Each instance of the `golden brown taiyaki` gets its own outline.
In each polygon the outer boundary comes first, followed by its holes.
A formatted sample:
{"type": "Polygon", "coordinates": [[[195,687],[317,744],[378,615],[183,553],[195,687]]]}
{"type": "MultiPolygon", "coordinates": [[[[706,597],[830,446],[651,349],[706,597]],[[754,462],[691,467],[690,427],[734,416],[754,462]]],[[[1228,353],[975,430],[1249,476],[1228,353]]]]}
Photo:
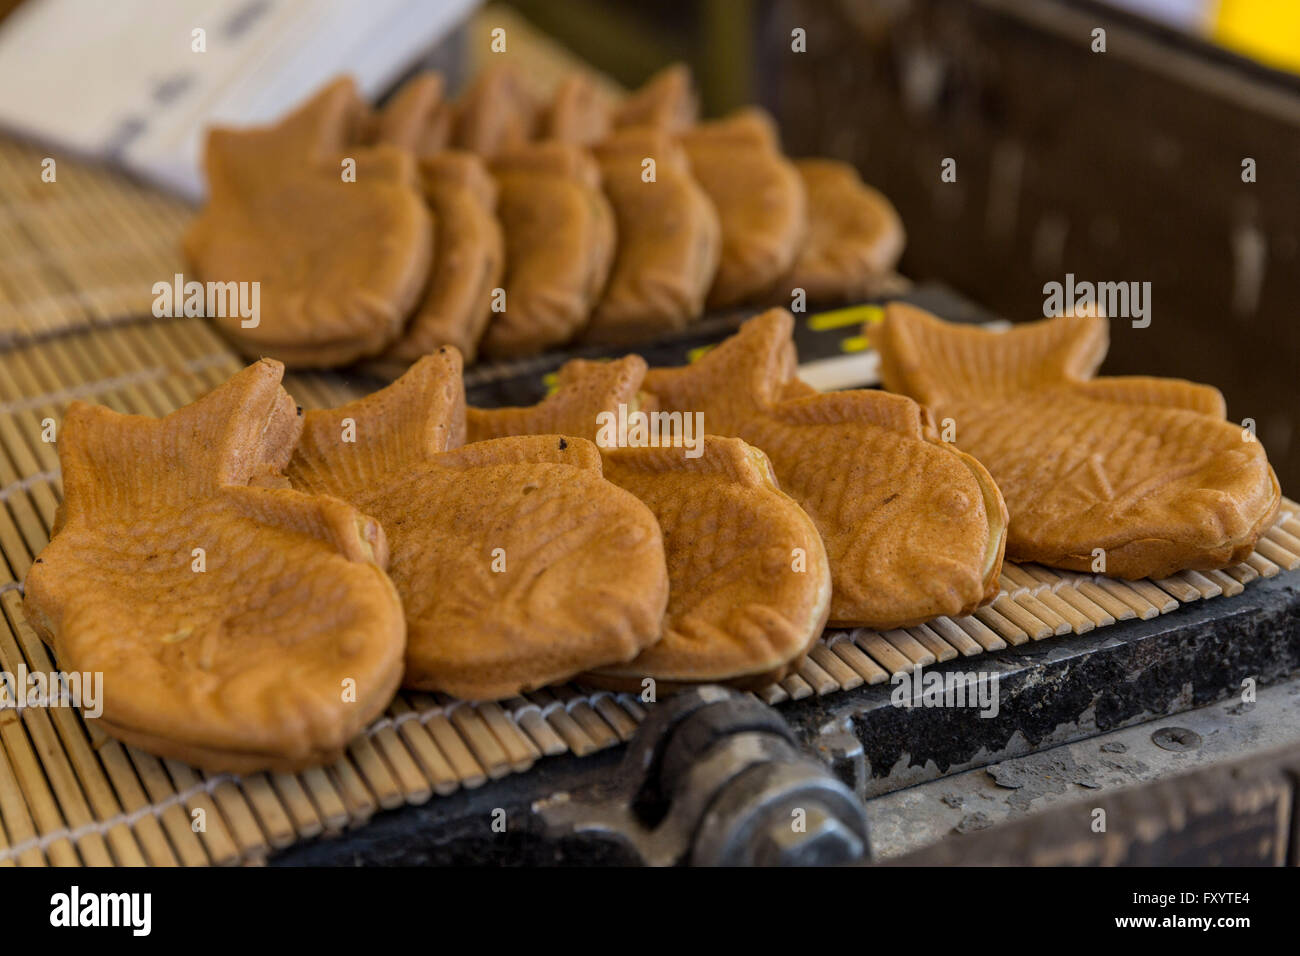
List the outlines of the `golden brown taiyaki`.
{"type": "Polygon", "coordinates": [[[881,325],[868,331],[880,353],[883,383],[928,405],[955,429],[955,444],[979,458],[999,483],[1011,514],[1007,550],[1009,558],[1125,578],[1165,577],[1181,569],[1218,569],[1244,560],[1275,516],[1280,500],[1280,488],[1261,444],[1248,432],[1225,420],[1224,397],[1214,388],[1179,380],[1142,377],[1093,377],[1108,348],[1107,320],[1097,316],[1064,316],[1020,325],[1002,334],[949,324],[915,307],[891,302],[881,325]]]}
{"type": "Polygon", "coordinates": [[[707,302],[711,308],[732,307],[764,293],[793,265],[804,240],[808,223],[807,202],[803,182],[794,166],[781,154],[774,124],[763,111],[749,107],[723,119],[700,124],[681,134],[692,172],[719,213],[722,242],[720,261],[707,302]]]}
{"type": "Polygon", "coordinates": [[[245,130],[212,129],[208,137],[205,161],[210,194],[208,204],[184,237],[186,254],[203,282],[257,283],[260,315],[249,318],[232,311],[211,319],[245,355],[274,357],[296,367],[329,367],[376,355],[395,340],[424,288],[432,255],[433,225],[418,186],[415,161],[409,152],[390,146],[355,146],[366,111],[349,79],[337,80],[274,126],[245,130]],[[355,177],[347,178],[344,162],[355,162],[355,177]]]}
{"type": "Polygon", "coordinates": [[[414,361],[446,344],[458,348],[467,363],[473,361],[489,318],[493,291],[500,286],[504,264],[504,239],[495,215],[496,185],[480,158],[471,153],[446,149],[420,163],[424,194],[434,214],[436,227],[433,262],[424,296],[402,335],[375,364],[384,370],[399,373],[414,361]]]}
{"type": "Polygon", "coordinates": [[[74,402],[67,411],[58,440],[64,495],[51,540],[32,565],[25,582],[25,616],[67,671],[103,673],[103,711],[95,725],[128,744],[214,772],[289,771],[336,760],[353,737],[387,707],[400,679],[406,629],[400,599],[384,570],[388,550],[379,522],[338,499],[276,487],[302,424],[291,399],[279,385],[284,366],[263,359],[202,398],[158,420],[74,402]]]}
{"type": "Polygon", "coordinates": [[[820,394],[797,380],[791,315],[775,308],[745,323],[739,332],[687,367],[650,369],[642,385],[666,412],[702,412],[705,432],[736,436],[767,453],[782,490],[798,501],[819,528],[829,558],[834,590],[829,620],[838,626],[861,625],[882,629],[909,626],[937,616],[966,614],[996,596],[1005,540],[1006,508],[995,484],[979,461],[940,441],[925,410],[914,402],[881,391],[859,390],[820,394]]]}
{"type": "Polygon", "coordinates": [[[459,354],[447,346],[418,362],[391,386],[337,409],[307,412],[304,432],[286,472],[295,487],[352,501],[384,524],[390,550],[389,573],[403,600],[408,626],[405,685],[475,700],[498,699],[563,680],[590,669],[627,662],[659,638],[668,587],[662,539],[654,515],[633,496],[602,478],[599,451],[584,438],[553,435],[508,438],[465,445],[464,395],[459,354]]]}
{"type": "Polygon", "coordinates": [[[499,189],[497,214],[505,235],[504,309],[492,313],[481,347],[490,358],[512,358],[534,354],[568,342],[583,328],[604,287],[615,252],[615,220],[601,189],[599,170],[590,153],[578,146],[554,141],[530,144],[499,156],[491,166],[499,189]]]}
{"type": "Polygon", "coordinates": [[[859,301],[874,296],[891,275],[903,250],[905,239],[902,221],[887,197],[863,183],[856,170],[847,163],[829,159],[798,159],[793,162],[803,183],[808,200],[808,230],[791,269],[774,284],[771,301],[789,305],[794,288],[803,289],[809,301],[827,303],[859,301]]]}
{"type": "Polygon", "coordinates": [[[602,686],[640,690],[643,679],[653,678],[660,687],[703,682],[722,682],[744,687],[765,686],[796,667],[824,626],[832,588],[825,551],[815,525],[794,500],[780,491],[764,453],[738,440],[684,430],[660,432],[653,447],[619,447],[614,420],[655,410],[652,398],[639,390],[647,365],[636,355],[610,362],[572,360],[560,370],[555,393],[528,408],[468,409],[467,426],[470,441],[560,429],[598,440],[608,479],[632,492],[652,510],[662,530],[671,587],[662,639],[631,662],[598,669],[584,679],[602,686]]]}
{"type": "Polygon", "coordinates": [[[625,127],[596,147],[595,154],[601,167],[604,190],[616,216],[618,243],[610,279],[584,333],[584,340],[599,343],[628,343],[679,329],[701,313],[718,265],[721,243],[720,224],[716,210],[691,173],[685,154],[670,135],[651,127],[625,127]]]}
{"type": "Polygon", "coordinates": [[[831,597],[831,579],[826,554],[816,527],[800,506],[780,490],[764,453],[737,439],[704,435],[699,457],[687,457],[684,446],[615,448],[602,451],[605,478],[636,495],[654,513],[662,528],[669,575],[669,600],[661,639],[628,663],[604,666],[583,679],[596,685],[640,691],[647,676],[655,680],[659,690],[705,682],[757,689],[778,681],[797,668],[826,623],[831,597]]]}

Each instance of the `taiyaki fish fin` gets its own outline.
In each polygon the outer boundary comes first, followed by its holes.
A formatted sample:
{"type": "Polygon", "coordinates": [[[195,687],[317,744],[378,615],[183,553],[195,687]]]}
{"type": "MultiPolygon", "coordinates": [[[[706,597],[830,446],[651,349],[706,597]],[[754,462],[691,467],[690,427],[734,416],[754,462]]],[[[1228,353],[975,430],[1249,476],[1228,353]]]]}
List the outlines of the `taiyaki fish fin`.
{"type": "Polygon", "coordinates": [[[653,125],[675,133],[681,132],[696,124],[698,117],[698,102],[694,91],[692,74],[689,67],[679,62],[662,69],[620,103],[614,110],[613,122],[616,127],[626,126],[653,125]]]}
{"type": "MultiPolygon", "coordinates": [[[[868,423],[918,439],[934,439],[935,435],[932,417],[927,409],[906,396],[877,390],[860,389],[836,392],[803,394],[784,400],[771,409],[770,416],[791,424],[830,424],[838,422],[868,423]]],[[[785,395],[795,391],[787,386],[785,395]]]]}
{"type": "Polygon", "coordinates": [[[471,87],[463,93],[456,104],[453,144],[489,159],[502,151],[533,139],[536,132],[542,104],[538,102],[519,67],[513,63],[504,63],[481,71],[471,87]]]}
{"type": "Polygon", "coordinates": [[[1106,319],[1096,316],[1063,316],[1017,325],[1007,332],[997,332],[949,323],[906,303],[888,303],[882,323],[865,331],[880,355],[882,380],[887,389],[909,395],[924,404],[941,404],[944,400],[998,397],[1091,378],[1104,357],[1109,342],[1106,319]]]}
{"type": "Polygon", "coordinates": [[[468,408],[467,413],[467,441],[475,442],[512,435],[569,434],[592,439],[598,431],[597,416],[602,412],[616,412],[621,403],[630,411],[644,410],[640,397],[640,388],[646,373],[646,362],[638,355],[629,355],[620,359],[604,362],[575,359],[565,364],[558,373],[556,391],[535,406],[488,409],[468,408]]]}
{"type": "MultiPolygon", "coordinates": [[[[688,366],[650,369],[645,376],[644,388],[660,399],[664,407],[684,411],[721,407],[720,396],[732,402],[738,420],[770,405],[782,396],[787,382],[794,377],[795,359],[792,343],[793,318],[785,309],[774,308],[746,321],[738,332],[688,366]]],[[[734,432],[733,422],[705,422],[708,430],[719,433],[734,432]]]]}
{"type": "Polygon", "coordinates": [[[65,498],[55,521],[55,532],[75,516],[128,515],[167,505],[178,505],[224,486],[253,484],[284,469],[302,426],[291,397],[279,386],[284,370],[282,363],[266,358],[249,366],[200,399],[160,419],[138,415],[123,415],[100,406],[73,401],[65,415],[58,443],[65,498]]]}
{"type": "Polygon", "coordinates": [[[1107,463],[1104,455],[1093,453],[1081,460],[1077,466],[1063,476],[1060,481],[1060,487],[1075,496],[1080,501],[1088,505],[1115,500],[1116,491],[1106,469],[1107,463]]]}
{"type": "Polygon", "coordinates": [[[563,79],[558,85],[550,103],[544,111],[540,125],[542,138],[587,145],[602,141],[608,135],[611,121],[611,109],[609,99],[587,73],[575,72],[563,79]]]}
{"type": "Polygon", "coordinates": [[[589,471],[602,472],[602,461],[599,449],[589,440],[574,436],[554,434],[510,436],[470,442],[459,448],[439,456],[437,464],[442,467],[467,469],[502,464],[562,464],[589,471]]]}
{"type": "Polygon", "coordinates": [[[441,74],[436,71],[423,71],[405,82],[401,87],[375,115],[367,138],[374,142],[387,143],[419,155],[432,126],[445,118],[446,104],[444,100],[445,83],[441,74]]]}
{"type": "Polygon", "coordinates": [[[447,345],[419,360],[392,384],[368,396],[334,409],[309,411],[306,416],[302,436],[286,471],[294,487],[315,493],[332,494],[354,503],[436,455],[465,443],[465,403],[460,353],[447,345]]]}
{"type": "Polygon", "coordinates": [[[1100,377],[1074,386],[1079,392],[1093,399],[1129,405],[1154,406],[1190,410],[1222,419],[1226,417],[1226,405],[1222,393],[1212,386],[1176,379],[1139,376],[1100,377]]]}
{"type": "Polygon", "coordinates": [[[357,511],[353,506],[337,498],[325,495],[312,495],[288,488],[230,487],[221,490],[222,498],[238,512],[262,525],[298,532],[328,543],[350,561],[374,564],[383,570],[388,567],[389,551],[385,534],[378,521],[357,511]]]}
{"type": "Polygon", "coordinates": [[[351,76],[335,79],[282,119],[271,125],[246,129],[214,127],[208,134],[205,162],[208,184],[214,198],[228,187],[241,194],[252,188],[270,188],[278,181],[277,170],[283,167],[287,175],[300,175],[302,163],[334,156],[358,138],[367,120],[368,109],[360,97],[351,76]]]}

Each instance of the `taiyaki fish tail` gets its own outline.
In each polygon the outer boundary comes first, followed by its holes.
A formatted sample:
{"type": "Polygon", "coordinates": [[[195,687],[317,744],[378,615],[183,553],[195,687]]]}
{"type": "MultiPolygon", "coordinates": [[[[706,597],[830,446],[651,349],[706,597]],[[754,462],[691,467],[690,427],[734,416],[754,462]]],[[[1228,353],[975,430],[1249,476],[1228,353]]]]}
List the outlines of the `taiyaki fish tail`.
{"type": "Polygon", "coordinates": [[[433,455],[461,446],[465,435],[465,401],[459,352],[449,345],[423,358],[391,385],[364,398],[330,410],[308,411],[301,439],[285,472],[294,487],[316,493],[332,494],[356,504],[433,455]]]}
{"type": "Polygon", "coordinates": [[[921,309],[898,301],[887,304],[884,320],[866,333],[880,354],[882,383],[889,390],[906,394],[925,404],[942,404],[944,400],[993,398],[1092,378],[1109,347],[1106,320],[1098,316],[1062,316],[1018,325],[1004,333],[945,322],[921,309]]]}
{"type": "Polygon", "coordinates": [[[467,411],[467,441],[472,442],[517,435],[551,434],[574,435],[591,440],[596,436],[600,423],[599,415],[604,412],[617,413],[619,405],[625,405],[629,412],[644,408],[644,397],[640,391],[647,365],[640,356],[629,355],[617,360],[599,362],[576,359],[565,364],[558,373],[556,391],[535,406],[483,409],[470,407],[467,411]]]}
{"type": "Polygon", "coordinates": [[[684,411],[709,409],[705,425],[711,434],[734,434],[740,423],[785,397],[785,384],[795,378],[798,363],[792,340],[793,318],[785,309],[773,308],[745,322],[738,332],[688,366],[651,369],[645,376],[645,389],[661,399],[663,407],[684,411]]]}
{"type": "Polygon", "coordinates": [[[182,502],[229,485],[244,486],[284,469],[302,425],[291,398],[279,385],[285,368],[280,363],[266,358],[244,369],[207,395],[173,414],[170,428],[161,428],[156,418],[119,414],[104,407],[73,401],[64,417],[59,446],[65,498],[54,527],[56,533],[69,513],[121,515],[182,502]],[[116,483],[99,480],[104,473],[117,477],[116,483]]]}

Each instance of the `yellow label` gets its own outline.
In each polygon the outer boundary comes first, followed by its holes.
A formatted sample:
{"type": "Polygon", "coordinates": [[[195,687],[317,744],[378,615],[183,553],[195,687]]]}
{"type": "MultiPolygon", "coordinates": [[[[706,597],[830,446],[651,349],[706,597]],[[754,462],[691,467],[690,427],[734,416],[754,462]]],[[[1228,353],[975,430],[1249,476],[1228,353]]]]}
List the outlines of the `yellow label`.
{"type": "Polygon", "coordinates": [[[1300,72],[1300,3],[1295,0],[1218,0],[1212,31],[1213,39],[1221,45],[1274,67],[1300,72]]]}
{"type": "Polygon", "coordinates": [[[879,323],[883,318],[883,309],[876,305],[863,305],[818,313],[809,317],[808,324],[813,331],[826,331],[869,323],[879,323]]]}

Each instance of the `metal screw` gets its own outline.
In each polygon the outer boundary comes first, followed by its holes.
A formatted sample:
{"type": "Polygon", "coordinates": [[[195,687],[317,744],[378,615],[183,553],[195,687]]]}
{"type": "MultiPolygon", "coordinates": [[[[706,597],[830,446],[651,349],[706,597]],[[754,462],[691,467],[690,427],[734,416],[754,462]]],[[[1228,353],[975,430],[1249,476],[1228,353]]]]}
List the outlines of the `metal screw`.
{"type": "Polygon", "coordinates": [[[1156,730],[1151,737],[1152,741],[1159,747],[1168,751],[1177,752],[1185,752],[1199,749],[1202,743],[1202,739],[1200,735],[1190,729],[1179,727],[1169,727],[1156,730]]]}

